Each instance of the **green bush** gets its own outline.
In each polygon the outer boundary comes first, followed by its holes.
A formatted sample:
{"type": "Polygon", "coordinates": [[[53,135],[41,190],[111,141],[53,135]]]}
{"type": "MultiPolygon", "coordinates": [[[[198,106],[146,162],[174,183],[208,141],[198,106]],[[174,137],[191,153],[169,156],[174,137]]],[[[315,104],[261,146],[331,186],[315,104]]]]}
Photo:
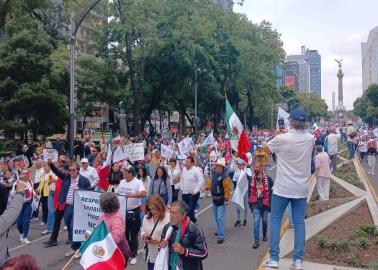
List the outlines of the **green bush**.
{"type": "Polygon", "coordinates": [[[370,268],[373,270],[378,270],[378,260],[373,261],[370,265],[370,268]]]}
{"type": "Polygon", "coordinates": [[[343,240],[338,240],[340,241],[335,241],[331,242],[330,247],[330,249],[337,251],[348,251],[349,249],[349,245],[347,241],[343,240]]]}
{"type": "Polygon", "coordinates": [[[353,185],[359,188],[364,189],[365,189],[363,184],[360,180],[357,173],[356,174],[356,170],[353,164],[349,163],[345,164],[339,168],[338,168],[334,174],[336,177],[340,178],[353,185]]]}
{"type": "Polygon", "coordinates": [[[364,248],[362,249],[367,249],[369,246],[368,240],[365,238],[359,238],[359,243],[360,247],[364,248]]]}
{"type": "Polygon", "coordinates": [[[321,235],[317,236],[315,239],[317,242],[319,247],[322,248],[326,248],[327,246],[327,238],[321,235]]]}
{"type": "Polygon", "coordinates": [[[349,255],[348,257],[348,261],[349,265],[354,266],[352,267],[357,267],[358,265],[358,261],[355,255],[349,255]]]}

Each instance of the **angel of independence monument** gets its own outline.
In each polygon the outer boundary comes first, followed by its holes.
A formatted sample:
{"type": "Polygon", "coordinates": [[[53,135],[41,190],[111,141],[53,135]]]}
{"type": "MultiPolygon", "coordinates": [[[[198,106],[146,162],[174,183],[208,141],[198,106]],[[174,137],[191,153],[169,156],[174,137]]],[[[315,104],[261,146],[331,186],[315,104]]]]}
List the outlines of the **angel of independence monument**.
{"type": "Polygon", "coordinates": [[[338,104],[336,108],[336,118],[339,119],[345,118],[346,109],[345,108],[343,104],[343,80],[344,74],[342,70],[342,63],[343,59],[339,60],[335,59],[335,60],[338,64],[339,69],[338,70],[337,76],[338,80],[338,104]]]}

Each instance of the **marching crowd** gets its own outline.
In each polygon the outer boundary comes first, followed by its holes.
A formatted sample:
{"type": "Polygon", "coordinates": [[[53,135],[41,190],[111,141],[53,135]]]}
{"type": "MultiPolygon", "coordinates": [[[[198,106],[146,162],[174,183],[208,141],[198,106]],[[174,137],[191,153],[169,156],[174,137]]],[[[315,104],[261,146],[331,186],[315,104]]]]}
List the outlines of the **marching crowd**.
{"type": "MultiPolygon", "coordinates": [[[[350,158],[354,158],[354,151],[358,150],[361,160],[369,162],[369,173],[374,174],[376,149],[375,132],[354,123],[327,122],[312,128],[310,134],[306,125],[307,116],[302,109],[294,109],[290,115],[290,130],[281,125],[277,131],[255,130],[248,133],[251,146],[248,154],[239,157],[238,152],[233,149],[228,138],[218,134],[211,144],[207,144],[204,136],[196,137],[196,147],[184,154],[174,147],[171,156],[162,155],[162,146],[171,143],[175,144],[175,140],[158,136],[147,136],[143,138],[129,138],[127,142],[117,137],[108,145],[105,139],[96,147],[89,138],[75,140],[74,155],[65,154],[63,142],[53,146],[49,141],[42,148],[56,148],[59,153],[57,160],[41,155],[42,151],[36,149],[31,142],[21,147],[27,159],[21,167],[20,161],[8,156],[0,161],[0,241],[0,266],[16,262],[7,258],[6,233],[15,221],[20,235],[20,243],[30,244],[29,233],[30,220],[41,218],[42,235],[50,235],[49,240],[43,244],[48,247],[58,245],[59,233],[63,224],[69,232],[66,241],[72,248],[64,255],[79,258],[81,242],[73,242],[74,190],[92,190],[101,192],[100,207],[103,213],[99,220],[105,222],[115,242],[123,253],[126,262],[132,265],[138,263],[138,250],[142,240],[147,270],[154,269],[154,264],[160,248],[168,246],[170,269],[203,269],[202,262],[208,255],[206,240],[198,222],[199,199],[208,196],[212,198],[214,219],[217,229],[214,233],[220,246],[226,239],[225,232],[226,209],[231,201],[235,202],[235,227],[247,226],[249,210],[253,218],[253,249],[259,248],[260,240],[268,241],[268,216],[270,212],[270,257],[264,266],[274,268],[279,267],[279,247],[281,222],[285,211],[289,207],[289,218],[294,230],[294,252],[292,269],[303,270],[305,235],[305,218],[310,174],[315,172],[320,200],[329,200],[329,185],[331,173],[336,170],[336,159],[339,141],[347,140],[350,158]],[[127,159],[114,162],[108,150],[129,142],[143,142],[145,146],[145,160],[131,161],[127,159]],[[270,156],[277,161],[277,174],[274,182],[265,171],[270,156]],[[127,196],[127,213],[120,213],[120,203],[117,195],[127,196]],[[174,228],[169,238],[165,237],[169,226],[174,228]],[[262,237],[260,237],[260,226],[262,226],[262,237]]],[[[91,231],[86,231],[87,238],[91,231]]]]}

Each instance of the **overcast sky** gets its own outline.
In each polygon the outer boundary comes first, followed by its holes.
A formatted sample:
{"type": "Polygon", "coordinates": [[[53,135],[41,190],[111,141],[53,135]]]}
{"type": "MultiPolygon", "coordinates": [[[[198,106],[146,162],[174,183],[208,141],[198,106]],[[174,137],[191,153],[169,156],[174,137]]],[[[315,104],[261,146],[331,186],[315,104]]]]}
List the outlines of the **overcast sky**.
{"type": "Polygon", "coordinates": [[[282,39],[284,43],[284,48],[287,54],[300,54],[300,47],[304,44],[307,48],[318,50],[322,57],[322,98],[326,100],[330,110],[332,106],[332,91],[336,91],[336,106],[337,104],[337,63],[333,60],[343,58],[344,84],[344,104],[348,109],[352,109],[354,100],[362,94],[361,61],[361,42],[366,41],[370,30],[378,25],[378,0],[245,0],[243,7],[235,6],[233,11],[246,14],[251,21],[258,22],[265,20],[270,21],[278,32],[282,34],[282,39]]]}

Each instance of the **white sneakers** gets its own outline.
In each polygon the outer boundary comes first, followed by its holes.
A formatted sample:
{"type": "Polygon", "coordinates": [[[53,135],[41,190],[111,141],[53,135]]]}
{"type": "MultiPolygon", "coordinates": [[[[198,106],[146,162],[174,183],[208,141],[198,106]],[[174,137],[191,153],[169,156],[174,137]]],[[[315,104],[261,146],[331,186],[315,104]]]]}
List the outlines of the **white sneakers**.
{"type": "Polygon", "coordinates": [[[296,260],[295,263],[294,261],[290,267],[291,270],[301,270],[305,269],[303,267],[303,262],[300,260],[296,260]]]}
{"type": "Polygon", "coordinates": [[[67,231],[67,226],[64,226],[63,229],[63,231],[67,231]]]}
{"type": "Polygon", "coordinates": [[[20,242],[24,244],[30,244],[31,242],[27,239],[29,238],[22,238],[22,241],[20,238],[20,242]]]}
{"type": "Polygon", "coordinates": [[[76,250],[71,249],[71,250],[65,253],[66,258],[67,257],[70,257],[74,255],[76,252],[76,250]]]}
{"type": "Polygon", "coordinates": [[[45,224],[46,223],[42,222],[41,221],[40,226],[44,226],[45,224]]]}
{"type": "Polygon", "coordinates": [[[278,262],[271,259],[270,259],[264,263],[263,266],[267,268],[277,269],[279,268],[279,264],[278,262]]]}
{"type": "Polygon", "coordinates": [[[51,231],[45,230],[40,234],[42,235],[46,235],[52,233],[51,231]]]}
{"type": "Polygon", "coordinates": [[[130,265],[134,265],[137,264],[138,260],[136,256],[135,258],[131,258],[130,263],[130,265]]]}

